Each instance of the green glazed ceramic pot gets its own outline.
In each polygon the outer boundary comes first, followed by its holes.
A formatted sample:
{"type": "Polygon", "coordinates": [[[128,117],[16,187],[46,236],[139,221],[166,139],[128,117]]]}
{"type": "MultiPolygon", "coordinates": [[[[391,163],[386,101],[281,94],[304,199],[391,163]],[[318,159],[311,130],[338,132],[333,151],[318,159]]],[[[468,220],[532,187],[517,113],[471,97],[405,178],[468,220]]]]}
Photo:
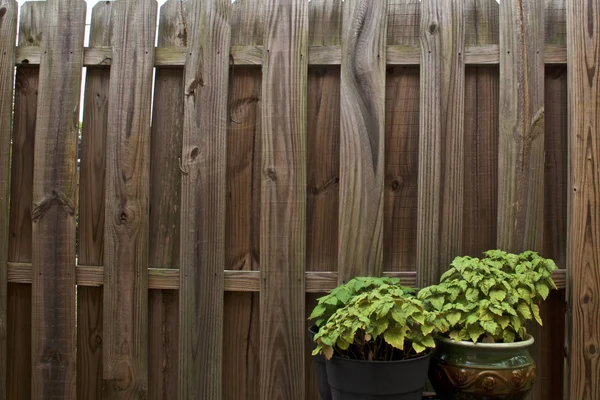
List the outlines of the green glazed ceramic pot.
{"type": "Polygon", "coordinates": [[[463,341],[456,342],[446,338],[439,338],[436,342],[436,348],[433,353],[428,377],[441,400],[524,400],[533,386],[536,374],[535,362],[528,351],[534,343],[533,337],[529,336],[526,340],[514,343],[475,343],[463,341]]]}

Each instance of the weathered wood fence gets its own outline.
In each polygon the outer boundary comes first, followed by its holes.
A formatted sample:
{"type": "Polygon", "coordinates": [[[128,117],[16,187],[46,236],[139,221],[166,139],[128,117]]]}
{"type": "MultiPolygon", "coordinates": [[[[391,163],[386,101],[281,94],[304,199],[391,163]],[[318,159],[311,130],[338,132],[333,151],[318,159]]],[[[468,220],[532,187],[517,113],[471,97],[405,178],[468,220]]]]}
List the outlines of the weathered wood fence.
{"type": "Polygon", "coordinates": [[[371,274],[398,275],[407,286],[433,284],[453,257],[499,247],[512,251],[535,249],[564,268],[555,275],[561,289],[543,306],[544,329],[535,330],[538,376],[533,399],[600,399],[600,155],[600,59],[600,4],[593,0],[451,0],[169,0],[159,11],[154,0],[99,2],[93,9],[89,45],[84,47],[84,0],[28,2],[21,7],[17,47],[17,5],[15,0],[0,0],[0,399],[98,398],[317,400],[305,320],[318,294],[353,276],[371,274]],[[80,81],[86,66],[81,152],[77,155],[80,81]]]}

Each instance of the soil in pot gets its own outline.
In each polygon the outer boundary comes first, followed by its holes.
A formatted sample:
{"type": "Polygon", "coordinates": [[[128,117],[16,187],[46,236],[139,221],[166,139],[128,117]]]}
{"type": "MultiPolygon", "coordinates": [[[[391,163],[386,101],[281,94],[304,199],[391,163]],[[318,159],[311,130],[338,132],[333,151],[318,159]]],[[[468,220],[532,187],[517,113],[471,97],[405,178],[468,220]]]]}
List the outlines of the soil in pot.
{"type": "Polygon", "coordinates": [[[398,361],[367,361],[346,359],[334,356],[326,365],[328,378],[331,389],[333,400],[421,400],[427,376],[427,371],[429,366],[430,354],[398,361]]]}
{"type": "Polygon", "coordinates": [[[444,338],[438,339],[432,357],[429,378],[436,392],[441,400],[521,400],[526,398],[533,386],[536,371],[535,364],[528,350],[533,346],[533,339],[530,335],[526,340],[513,343],[487,343],[457,342],[444,338]]]}
{"type": "MultiPolygon", "coordinates": [[[[328,382],[326,366],[326,359],[324,355],[320,354],[313,357],[313,361],[317,377],[318,388],[320,397],[321,400],[332,400],[332,397],[329,383],[328,382]]],[[[309,334],[311,339],[312,347],[312,351],[316,347],[316,343],[314,341],[314,337],[318,332],[318,327],[314,325],[309,328],[309,334]]]]}

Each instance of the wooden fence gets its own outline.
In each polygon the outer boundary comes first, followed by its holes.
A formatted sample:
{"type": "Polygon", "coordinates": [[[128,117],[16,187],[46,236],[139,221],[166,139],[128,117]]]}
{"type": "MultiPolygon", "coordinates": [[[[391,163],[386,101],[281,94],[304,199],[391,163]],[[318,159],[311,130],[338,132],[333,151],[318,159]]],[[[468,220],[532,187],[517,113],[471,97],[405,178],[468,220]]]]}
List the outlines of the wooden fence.
{"type": "Polygon", "coordinates": [[[599,105],[600,4],[590,0],[384,0],[170,0],[158,10],[155,0],[101,1],[93,8],[89,45],[84,47],[84,0],[28,2],[21,7],[17,47],[17,3],[13,0],[0,1],[0,399],[286,399],[317,399],[305,319],[318,294],[355,275],[396,275],[408,286],[433,284],[453,257],[499,247],[512,251],[534,249],[559,263],[555,281],[563,289],[553,294],[543,308],[544,328],[535,330],[538,378],[532,399],[568,399],[600,399],[599,325],[600,267],[600,128],[599,105]],[[86,73],[80,165],[77,152],[82,67],[86,73]]]}

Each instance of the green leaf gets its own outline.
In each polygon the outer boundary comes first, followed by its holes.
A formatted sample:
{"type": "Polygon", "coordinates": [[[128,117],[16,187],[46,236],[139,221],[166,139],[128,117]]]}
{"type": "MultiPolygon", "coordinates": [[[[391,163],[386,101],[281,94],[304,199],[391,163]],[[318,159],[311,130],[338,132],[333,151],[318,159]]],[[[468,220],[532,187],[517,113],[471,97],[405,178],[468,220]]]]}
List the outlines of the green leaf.
{"type": "Polygon", "coordinates": [[[428,335],[435,330],[435,326],[432,324],[422,324],[424,325],[420,325],[421,331],[422,332],[424,336],[428,335]]]}
{"type": "Polygon", "coordinates": [[[503,332],[503,341],[506,343],[513,343],[515,339],[515,335],[512,331],[505,329],[503,332]]]}
{"type": "Polygon", "coordinates": [[[484,333],[484,329],[481,326],[477,325],[472,325],[467,328],[468,334],[470,338],[474,343],[477,342],[478,338],[484,333]]]}
{"type": "Polygon", "coordinates": [[[506,297],[506,292],[503,290],[491,290],[489,293],[490,298],[495,301],[502,302],[506,297]]]}
{"type": "Polygon", "coordinates": [[[428,299],[429,301],[436,310],[441,311],[444,304],[444,297],[442,296],[436,296],[428,299]]]}
{"type": "Polygon", "coordinates": [[[532,304],[531,306],[531,310],[535,319],[541,327],[542,325],[543,327],[542,319],[541,319],[539,306],[536,304],[532,304]]]}
{"type": "Polygon", "coordinates": [[[479,290],[475,288],[471,288],[467,289],[465,296],[467,300],[471,302],[475,302],[478,300],[479,294],[479,290]]]}
{"type": "Polygon", "coordinates": [[[398,349],[404,349],[405,333],[406,329],[403,329],[403,327],[397,326],[389,330],[384,333],[384,337],[385,341],[394,347],[398,349]]]}
{"type": "Polygon", "coordinates": [[[451,331],[449,334],[449,336],[452,340],[456,341],[460,341],[462,339],[460,331],[456,330],[455,331],[451,331]]]}
{"type": "Polygon", "coordinates": [[[519,304],[517,307],[518,312],[526,319],[530,319],[532,318],[532,314],[530,308],[527,304],[523,303],[519,303],[519,304]]]}
{"type": "Polygon", "coordinates": [[[501,316],[497,318],[497,320],[500,325],[502,329],[504,329],[508,326],[510,322],[510,318],[507,316],[501,316]]]}
{"type": "Polygon", "coordinates": [[[543,283],[536,283],[535,288],[536,286],[536,290],[541,297],[545,300],[548,297],[549,293],[549,289],[547,285],[543,283]]]}
{"type": "Polygon", "coordinates": [[[420,353],[421,353],[426,350],[426,347],[419,343],[415,342],[413,342],[412,345],[413,349],[415,350],[417,354],[420,353]]]}
{"type": "Polygon", "coordinates": [[[493,335],[494,335],[498,326],[498,325],[496,322],[492,321],[484,321],[480,323],[484,330],[493,335]]]}
{"type": "Polygon", "coordinates": [[[317,304],[313,310],[309,318],[309,320],[312,320],[323,315],[326,310],[326,308],[325,306],[321,304],[317,304]]]}
{"type": "Polygon", "coordinates": [[[423,314],[424,313],[419,312],[414,314],[413,313],[412,317],[414,320],[420,324],[424,324],[425,322],[425,318],[423,314]]]}
{"type": "Polygon", "coordinates": [[[445,316],[448,321],[450,325],[456,325],[459,321],[461,317],[461,312],[457,312],[459,311],[455,312],[449,313],[445,316]]]}
{"type": "Polygon", "coordinates": [[[333,354],[333,348],[329,346],[324,346],[322,350],[325,357],[329,360],[332,358],[333,354]]]}
{"type": "Polygon", "coordinates": [[[423,340],[422,339],[421,344],[425,345],[427,347],[431,348],[435,348],[435,342],[432,336],[425,336],[423,340]]]}

